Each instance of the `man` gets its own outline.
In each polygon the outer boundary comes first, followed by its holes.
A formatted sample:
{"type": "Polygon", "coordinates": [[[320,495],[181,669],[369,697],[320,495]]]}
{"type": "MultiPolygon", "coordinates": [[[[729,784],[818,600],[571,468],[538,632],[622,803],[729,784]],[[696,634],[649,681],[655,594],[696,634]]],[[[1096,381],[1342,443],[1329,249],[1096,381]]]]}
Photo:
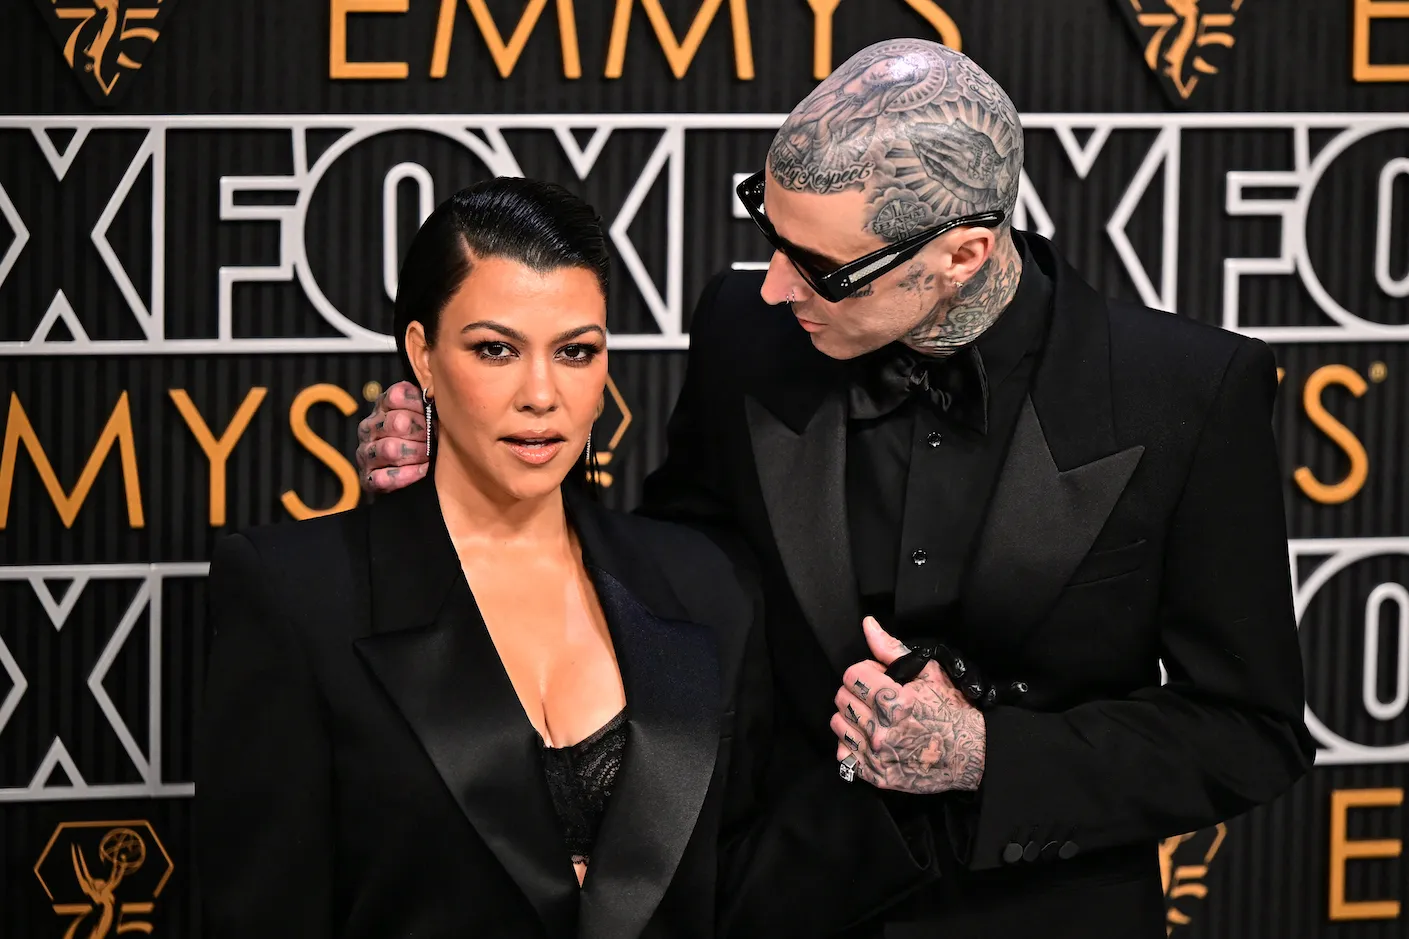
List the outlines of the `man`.
{"type": "MultiPolygon", "coordinates": [[[[756,935],[1151,937],[1166,935],[1157,842],[1238,815],[1283,793],[1311,766],[1277,454],[1269,418],[1278,381],[1268,347],[1206,324],[1098,296],[1043,238],[1011,230],[1024,155],[1020,118],[1005,92],[965,56],[928,41],[896,40],[868,47],[843,65],[794,110],[772,144],[764,172],[740,186],[740,197],[776,250],[766,276],[724,273],[708,285],[692,320],[688,374],[669,425],[667,461],[646,482],[642,511],[709,530],[763,576],[780,717],[772,808],[750,845],[753,868],[729,884],[734,924],[756,935]]],[[[364,424],[360,459],[368,490],[385,491],[422,474],[414,417],[382,403],[364,424]]]]}

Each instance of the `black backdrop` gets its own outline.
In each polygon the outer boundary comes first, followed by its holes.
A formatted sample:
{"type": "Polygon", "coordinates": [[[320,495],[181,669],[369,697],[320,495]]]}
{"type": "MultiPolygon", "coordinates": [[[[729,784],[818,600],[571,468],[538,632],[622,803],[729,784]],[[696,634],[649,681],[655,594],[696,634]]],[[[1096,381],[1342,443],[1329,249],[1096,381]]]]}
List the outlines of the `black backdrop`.
{"type": "Polygon", "coordinates": [[[397,249],[413,234],[422,205],[487,174],[519,172],[571,184],[595,203],[618,234],[613,309],[610,501],[628,509],[663,450],[663,426],[681,379],[692,299],[716,269],[765,260],[761,239],[733,209],[733,178],[758,168],[777,120],[816,83],[816,8],[834,7],[832,65],[879,38],[947,32],[1012,93],[1029,132],[1023,226],[1049,234],[1100,289],[1267,338],[1285,371],[1278,413],[1310,710],[1322,751],[1313,775],[1274,806],[1162,846],[1171,930],[1192,937],[1403,936],[1409,717],[1409,477],[1403,463],[1409,373],[1409,64],[1409,18],[1374,17],[1362,49],[1353,40],[1356,14],[1409,12],[1364,0],[1214,0],[1170,6],[1166,0],[533,0],[542,15],[505,78],[475,18],[476,5],[512,36],[524,0],[401,0],[408,12],[352,15],[339,41],[342,0],[3,0],[0,24],[0,390],[6,413],[0,490],[0,937],[87,935],[96,919],[74,873],[74,847],[97,879],[123,872],[112,899],[124,922],[152,922],[155,936],[196,937],[189,835],[191,714],[204,655],[203,563],[221,531],[350,505],[348,454],[368,397],[398,377],[388,338],[397,249]],[[689,64],[662,51],[651,7],[683,38],[700,7],[717,10],[689,64]],[[336,60],[405,63],[405,78],[350,78],[336,60]],[[566,79],[560,14],[572,11],[581,78],[566,79]],[[1188,97],[1145,61],[1152,39],[1158,70],[1173,56],[1188,97]],[[116,7],[118,28],[102,47],[103,6],[116,7]],[[442,77],[433,77],[438,38],[450,40],[442,77]],[[626,25],[619,77],[605,77],[626,25]],[[1193,44],[1179,57],[1186,15],[1193,44]]]}

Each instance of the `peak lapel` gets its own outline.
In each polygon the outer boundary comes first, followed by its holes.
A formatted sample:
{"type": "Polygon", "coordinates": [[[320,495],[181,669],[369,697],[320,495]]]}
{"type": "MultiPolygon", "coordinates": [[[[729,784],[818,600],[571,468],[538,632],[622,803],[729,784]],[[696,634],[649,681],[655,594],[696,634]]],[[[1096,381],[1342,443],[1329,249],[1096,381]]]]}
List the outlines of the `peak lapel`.
{"type": "Polygon", "coordinates": [[[543,774],[538,736],[523,712],[469,588],[441,517],[432,481],[381,501],[374,507],[371,523],[373,634],[357,642],[356,649],[414,732],[463,814],[538,912],[550,937],[570,937],[576,929],[578,887],[543,774]]]}
{"type": "Polygon", "coordinates": [[[746,414],[761,488],[773,536],[793,593],[816,634],[830,662],[840,675],[862,653],[861,612],[851,551],[846,502],[846,394],[836,389],[825,394],[810,416],[789,422],[753,397],[745,397],[746,414]]]}
{"type": "Polygon", "coordinates": [[[1021,233],[1037,262],[1056,282],[1052,323],[1031,396],[1024,402],[982,529],[964,596],[966,623],[978,635],[992,635],[1017,645],[1041,619],[1094,542],[1140,461],[1143,446],[1119,449],[1115,433],[1109,363],[1109,313],[1106,303],[1058,256],[1046,240],[1021,233]]]}
{"type": "Polygon", "coordinates": [[[966,598],[966,621],[975,634],[999,636],[1017,644],[1047,611],[1100,532],[1141,457],[1143,447],[1128,448],[1063,472],[1055,462],[1030,398],[1024,403],[993,498],[973,567],[966,598]]]}
{"type": "Polygon", "coordinates": [[[694,830],[712,779],[719,746],[720,672],[714,637],[709,628],[685,619],[686,613],[656,564],[605,526],[600,509],[575,499],[570,507],[612,635],[626,693],[629,734],[623,758],[592,853],[581,897],[581,939],[634,939],[643,931],[670,885],[694,830]]]}

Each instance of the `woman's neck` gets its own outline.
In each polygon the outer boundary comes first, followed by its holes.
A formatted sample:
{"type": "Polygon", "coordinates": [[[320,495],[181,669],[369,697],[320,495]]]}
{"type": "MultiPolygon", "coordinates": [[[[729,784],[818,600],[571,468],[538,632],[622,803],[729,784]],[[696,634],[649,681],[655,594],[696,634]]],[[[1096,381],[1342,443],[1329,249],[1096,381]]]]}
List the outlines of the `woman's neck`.
{"type": "Polygon", "coordinates": [[[535,546],[541,548],[569,548],[571,541],[561,489],[557,488],[538,498],[520,499],[501,493],[497,494],[475,479],[454,458],[437,462],[433,476],[446,526],[457,548],[466,544],[492,545],[503,548],[535,546]]]}

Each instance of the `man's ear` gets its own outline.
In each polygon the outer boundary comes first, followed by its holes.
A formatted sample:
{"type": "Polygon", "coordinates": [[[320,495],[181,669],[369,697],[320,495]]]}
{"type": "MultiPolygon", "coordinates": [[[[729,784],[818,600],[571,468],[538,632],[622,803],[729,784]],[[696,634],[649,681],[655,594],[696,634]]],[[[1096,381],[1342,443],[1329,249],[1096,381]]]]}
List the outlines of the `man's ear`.
{"type": "Polygon", "coordinates": [[[970,282],[995,251],[997,239],[995,234],[991,229],[975,228],[964,231],[962,239],[952,252],[950,274],[952,281],[961,284],[970,282]]]}

